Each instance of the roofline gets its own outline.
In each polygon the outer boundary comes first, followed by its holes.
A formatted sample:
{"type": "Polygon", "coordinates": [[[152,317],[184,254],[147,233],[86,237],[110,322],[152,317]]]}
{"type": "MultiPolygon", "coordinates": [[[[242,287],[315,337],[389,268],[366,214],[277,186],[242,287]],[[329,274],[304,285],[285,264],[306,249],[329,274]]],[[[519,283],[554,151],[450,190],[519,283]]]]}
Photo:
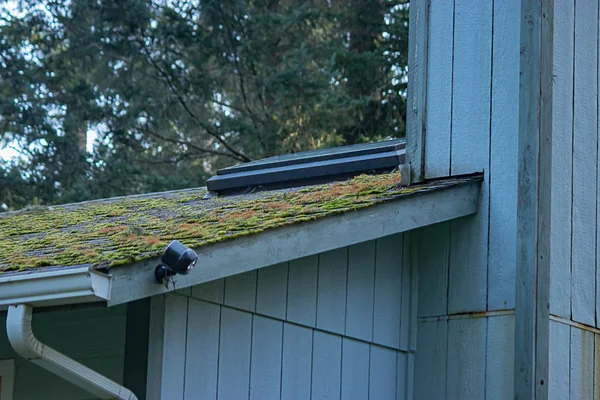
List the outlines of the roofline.
{"type": "MultiPolygon", "coordinates": [[[[482,174],[468,177],[448,178],[437,185],[433,184],[431,190],[415,195],[408,195],[395,201],[386,202],[354,211],[278,228],[195,249],[198,255],[196,267],[186,276],[176,275],[176,290],[196,285],[221,278],[363,242],[474,214],[478,211],[482,174]]],[[[159,257],[112,270],[112,289],[107,305],[111,306],[174,291],[173,286],[166,287],[155,282],[154,270],[159,261],[159,257]]]]}
{"type": "Polygon", "coordinates": [[[87,266],[82,267],[63,269],[56,269],[44,272],[25,274],[14,274],[0,275],[0,310],[6,310],[9,305],[26,304],[35,307],[44,307],[78,303],[96,302],[100,301],[105,302],[110,298],[111,288],[111,276],[94,270],[87,266]]]}

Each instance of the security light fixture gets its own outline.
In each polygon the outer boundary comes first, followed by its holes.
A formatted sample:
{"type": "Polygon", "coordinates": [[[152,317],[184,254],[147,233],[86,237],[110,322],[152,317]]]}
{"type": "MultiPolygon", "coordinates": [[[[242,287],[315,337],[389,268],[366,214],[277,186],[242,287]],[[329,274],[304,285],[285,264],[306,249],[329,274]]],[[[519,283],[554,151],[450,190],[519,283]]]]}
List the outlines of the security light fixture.
{"type": "Polygon", "coordinates": [[[184,275],[188,274],[195,265],[198,258],[197,254],[191,249],[176,240],[173,240],[166,249],[161,258],[162,264],[158,265],[155,270],[155,277],[158,283],[164,283],[166,279],[167,279],[176,274],[180,274],[184,275]]]}

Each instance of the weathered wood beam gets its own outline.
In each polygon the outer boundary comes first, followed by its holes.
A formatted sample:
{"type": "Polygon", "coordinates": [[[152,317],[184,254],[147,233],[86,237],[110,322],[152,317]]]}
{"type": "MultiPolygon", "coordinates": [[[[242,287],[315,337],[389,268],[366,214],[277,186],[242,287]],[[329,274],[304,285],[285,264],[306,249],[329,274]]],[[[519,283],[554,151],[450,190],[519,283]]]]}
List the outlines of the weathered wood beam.
{"type": "Polygon", "coordinates": [[[521,42],[519,111],[519,141],[518,160],[519,166],[517,228],[517,276],[515,326],[515,399],[542,399],[548,396],[549,285],[550,265],[550,245],[552,125],[552,89],[554,1],[523,0],[521,7],[521,42]]]}

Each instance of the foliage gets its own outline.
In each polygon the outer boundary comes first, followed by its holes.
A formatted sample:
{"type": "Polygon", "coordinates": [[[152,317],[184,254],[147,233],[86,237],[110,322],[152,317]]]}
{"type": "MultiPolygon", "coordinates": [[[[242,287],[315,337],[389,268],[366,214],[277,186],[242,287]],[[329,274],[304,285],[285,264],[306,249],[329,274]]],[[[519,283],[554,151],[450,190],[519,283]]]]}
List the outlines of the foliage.
{"type": "Polygon", "coordinates": [[[11,209],[33,203],[52,204],[126,194],[198,186],[219,167],[278,154],[404,135],[408,23],[407,0],[307,1],[247,1],[131,0],[118,2],[107,0],[58,1],[52,0],[21,0],[18,7],[0,10],[0,145],[20,148],[21,157],[0,164],[0,203],[11,209]],[[93,135],[98,136],[92,150],[86,144],[93,135]]]}

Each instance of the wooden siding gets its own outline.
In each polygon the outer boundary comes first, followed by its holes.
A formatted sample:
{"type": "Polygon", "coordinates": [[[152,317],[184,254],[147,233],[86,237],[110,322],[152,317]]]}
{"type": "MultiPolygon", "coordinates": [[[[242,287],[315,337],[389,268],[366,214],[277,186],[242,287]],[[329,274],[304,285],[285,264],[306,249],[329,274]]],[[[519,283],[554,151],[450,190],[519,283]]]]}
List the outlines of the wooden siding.
{"type": "Polygon", "coordinates": [[[548,387],[549,399],[591,399],[600,396],[599,376],[600,354],[600,320],[598,316],[600,304],[600,270],[598,262],[600,218],[598,211],[600,198],[598,137],[599,133],[598,116],[599,30],[599,0],[566,0],[555,3],[553,61],[552,168],[550,290],[549,368],[548,387]]]}
{"type": "Polygon", "coordinates": [[[484,170],[485,176],[477,215],[419,229],[411,234],[415,251],[414,263],[418,277],[418,326],[415,374],[415,398],[457,399],[464,398],[513,399],[514,323],[516,265],[518,152],[519,76],[519,33],[521,0],[454,0],[456,1],[429,1],[427,68],[426,134],[424,139],[425,179],[484,170]]]}
{"type": "Polygon", "coordinates": [[[413,364],[412,327],[416,321],[414,279],[408,258],[408,234],[399,234],[289,262],[194,287],[188,294],[182,292],[156,298],[154,319],[163,323],[163,332],[151,332],[150,374],[163,384],[152,399],[186,398],[227,399],[366,399],[412,399],[413,364]]]}
{"type": "MultiPolygon", "coordinates": [[[[120,306],[110,309],[88,309],[35,313],[33,319],[34,332],[40,341],[48,345],[119,383],[123,383],[123,375],[125,340],[126,306],[120,306]]],[[[15,388],[14,399],[23,400],[88,400],[93,397],[87,392],[18,356],[13,351],[7,338],[5,329],[0,329],[0,359],[15,359],[15,388]]],[[[6,314],[2,314],[0,320],[3,328],[6,324],[6,314]]]]}

